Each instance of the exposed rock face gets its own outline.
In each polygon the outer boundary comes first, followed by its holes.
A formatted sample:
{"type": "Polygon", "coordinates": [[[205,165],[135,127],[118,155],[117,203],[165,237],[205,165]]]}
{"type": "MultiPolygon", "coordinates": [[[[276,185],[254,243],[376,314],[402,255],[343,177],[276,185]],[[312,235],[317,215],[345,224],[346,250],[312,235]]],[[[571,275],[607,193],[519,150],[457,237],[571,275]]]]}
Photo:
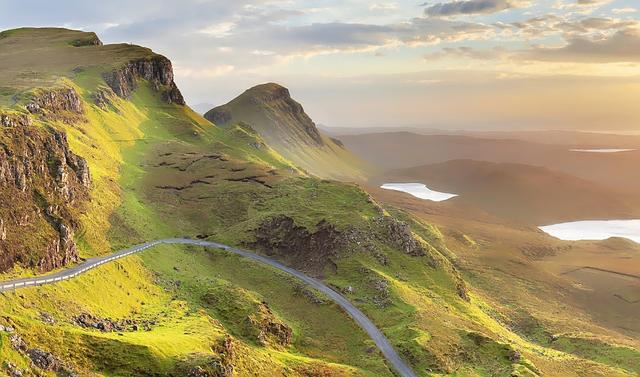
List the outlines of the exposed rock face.
{"type": "Polygon", "coordinates": [[[5,368],[8,372],[8,376],[13,377],[21,377],[24,375],[23,371],[19,369],[16,365],[10,362],[6,362],[5,364],[5,368]]]}
{"type": "Polygon", "coordinates": [[[106,109],[112,103],[111,98],[116,94],[109,88],[100,88],[94,93],[92,95],[93,102],[101,108],[106,109]]]}
{"type": "Polygon", "coordinates": [[[104,74],[104,80],[119,97],[124,98],[128,98],[137,87],[137,79],[144,79],[150,82],[156,90],[160,91],[167,103],[173,103],[181,105],[185,105],[184,98],[174,82],[174,78],[171,61],[161,55],[155,55],[151,57],[132,61],[118,69],[110,73],[104,74]]]}
{"type": "Polygon", "coordinates": [[[9,338],[10,340],[11,345],[15,350],[23,352],[26,352],[28,348],[25,342],[21,336],[15,333],[12,333],[9,338]]]}
{"type": "Polygon", "coordinates": [[[52,354],[42,350],[38,349],[30,349],[27,353],[30,358],[36,367],[45,370],[57,370],[59,366],[57,360],[52,354]]]}
{"type": "Polygon", "coordinates": [[[249,246],[265,251],[268,255],[279,255],[289,259],[295,267],[320,277],[327,263],[332,263],[331,258],[337,256],[338,252],[346,247],[347,243],[346,238],[331,224],[323,220],[318,224],[315,232],[311,233],[306,228],[296,225],[293,219],[287,216],[281,215],[265,221],[255,232],[256,241],[249,246]]]}
{"type": "Polygon", "coordinates": [[[291,328],[276,317],[266,303],[262,302],[259,306],[257,312],[247,317],[247,321],[251,329],[253,329],[257,332],[256,337],[259,342],[263,345],[274,343],[281,346],[287,346],[291,344],[293,332],[291,328]]]}
{"type": "MultiPolygon", "coordinates": [[[[78,375],[66,365],[66,363],[62,362],[51,353],[38,348],[30,348],[21,336],[16,333],[12,333],[9,338],[12,348],[21,354],[27,357],[31,360],[31,366],[46,371],[54,372],[56,376],[67,377],[74,377],[78,375]]],[[[23,372],[11,364],[7,364],[6,367],[11,372],[11,376],[15,376],[18,377],[23,375],[23,372]]],[[[29,371],[25,371],[26,375],[30,376],[35,375],[39,376],[44,374],[36,370],[29,371]]]]}
{"type": "Polygon", "coordinates": [[[386,239],[394,246],[400,249],[406,253],[413,256],[422,256],[426,255],[426,251],[419,241],[414,236],[409,225],[398,220],[390,216],[382,216],[375,219],[374,220],[377,224],[381,226],[385,233],[386,239]]]}
{"type": "Polygon", "coordinates": [[[77,114],[81,114],[84,112],[80,98],[76,91],[72,88],[63,88],[59,89],[42,91],[35,96],[32,101],[26,105],[27,110],[32,113],[41,113],[45,114],[54,113],[59,113],[63,111],[67,111],[77,114]]]}
{"type": "Polygon", "coordinates": [[[91,328],[99,330],[103,332],[109,332],[140,331],[138,330],[150,331],[152,327],[157,322],[149,320],[139,320],[129,319],[113,320],[105,318],[99,318],[88,313],[83,313],[74,318],[75,323],[80,326],[86,328],[91,328]]]}
{"type": "Polygon", "coordinates": [[[76,218],[88,197],[91,179],[88,167],[85,160],[71,152],[65,134],[51,128],[33,127],[27,117],[3,114],[0,118],[0,123],[10,125],[0,129],[0,202],[12,204],[0,207],[0,271],[6,271],[19,262],[26,267],[47,271],[60,267],[77,260],[77,251],[73,236],[78,225],[76,218]]]}

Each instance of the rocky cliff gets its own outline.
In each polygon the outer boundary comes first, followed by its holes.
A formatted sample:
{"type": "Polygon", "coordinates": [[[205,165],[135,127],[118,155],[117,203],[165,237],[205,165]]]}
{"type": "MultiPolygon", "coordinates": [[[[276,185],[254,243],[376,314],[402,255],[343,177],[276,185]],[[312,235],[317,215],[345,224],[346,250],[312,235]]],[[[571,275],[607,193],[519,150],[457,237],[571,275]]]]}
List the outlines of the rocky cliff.
{"type": "Polygon", "coordinates": [[[36,92],[32,99],[26,105],[26,110],[33,114],[37,115],[46,120],[60,120],[69,123],[73,123],[79,120],[84,113],[84,111],[80,97],[76,91],[72,88],[64,87],[64,88],[40,90],[36,92]]]}
{"type": "MultiPolygon", "coordinates": [[[[0,202],[12,204],[0,206],[0,273],[9,270],[17,263],[25,267],[34,268],[40,271],[48,271],[78,260],[78,254],[73,235],[78,226],[77,217],[88,198],[88,191],[91,184],[91,179],[86,161],[72,152],[69,147],[65,134],[54,129],[34,126],[28,115],[0,114],[0,202]]],[[[34,101],[46,106],[47,98],[34,101]]]]}
{"type": "Polygon", "coordinates": [[[184,99],[174,80],[172,65],[169,59],[160,55],[154,55],[147,58],[143,58],[131,61],[121,67],[103,75],[104,80],[117,95],[123,98],[128,98],[137,87],[137,81],[142,78],[150,82],[156,90],[162,93],[164,100],[168,103],[173,103],[181,105],[185,105],[184,99]]]}

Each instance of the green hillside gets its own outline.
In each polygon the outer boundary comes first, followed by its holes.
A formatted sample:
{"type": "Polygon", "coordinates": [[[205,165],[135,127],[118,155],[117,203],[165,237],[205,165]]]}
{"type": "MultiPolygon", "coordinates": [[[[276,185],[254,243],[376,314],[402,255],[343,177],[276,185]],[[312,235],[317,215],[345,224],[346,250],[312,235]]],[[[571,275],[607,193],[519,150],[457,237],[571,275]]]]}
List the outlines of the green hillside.
{"type": "MultiPolygon", "coordinates": [[[[340,291],[370,317],[420,375],[496,376],[579,375],[586,370],[601,376],[633,375],[637,372],[631,364],[618,367],[605,356],[574,355],[569,337],[554,349],[513,331],[483,296],[463,281],[456,267],[456,258],[437,228],[391,208],[383,208],[358,186],[305,175],[292,157],[271,144],[264,130],[244,124],[215,125],[186,107],[174,82],[169,60],[137,45],[102,45],[94,34],[60,29],[19,29],[0,33],[1,140],[3,177],[0,204],[0,255],[17,255],[4,263],[0,280],[58,269],[80,260],[153,239],[187,234],[262,252],[321,279],[340,291]],[[29,245],[11,244],[26,231],[30,232],[29,245]],[[34,135],[25,146],[15,142],[27,131],[34,135]],[[30,178],[20,179],[19,169],[27,169],[30,178]]],[[[69,282],[0,294],[0,373],[54,376],[393,376],[371,340],[334,304],[283,274],[232,255],[194,247],[164,246],[102,266],[69,282]]],[[[638,356],[632,348],[614,348],[619,355],[638,356]]]]}

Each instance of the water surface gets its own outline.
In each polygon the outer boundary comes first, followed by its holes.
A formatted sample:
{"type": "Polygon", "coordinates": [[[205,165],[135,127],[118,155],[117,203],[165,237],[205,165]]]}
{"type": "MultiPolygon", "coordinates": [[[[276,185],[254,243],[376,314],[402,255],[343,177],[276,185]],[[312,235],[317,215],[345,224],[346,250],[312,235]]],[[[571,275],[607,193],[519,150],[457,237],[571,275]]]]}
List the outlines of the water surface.
{"type": "Polygon", "coordinates": [[[595,153],[614,153],[629,152],[637,150],[635,149],[608,149],[605,148],[601,149],[570,149],[570,151],[574,152],[595,153]]]}
{"type": "Polygon", "coordinates": [[[435,191],[430,189],[425,185],[421,183],[386,183],[381,186],[383,189],[399,191],[407,193],[415,197],[422,199],[434,201],[438,202],[447,200],[459,195],[455,194],[447,193],[435,191]]]}
{"type": "Polygon", "coordinates": [[[577,241],[578,240],[604,240],[613,237],[618,237],[625,238],[640,243],[640,219],[632,220],[597,220],[579,221],[563,223],[538,227],[543,231],[550,235],[563,240],[577,241]]]}

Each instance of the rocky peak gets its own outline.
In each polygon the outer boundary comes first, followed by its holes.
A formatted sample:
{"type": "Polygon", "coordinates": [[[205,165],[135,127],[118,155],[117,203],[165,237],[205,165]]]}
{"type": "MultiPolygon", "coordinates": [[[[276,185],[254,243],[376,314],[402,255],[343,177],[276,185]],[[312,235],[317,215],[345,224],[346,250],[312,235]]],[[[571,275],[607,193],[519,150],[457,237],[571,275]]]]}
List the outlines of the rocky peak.
{"type": "Polygon", "coordinates": [[[133,60],[121,67],[113,71],[103,75],[104,80],[115,93],[122,98],[128,98],[137,87],[137,82],[140,78],[146,80],[152,84],[154,88],[162,93],[163,97],[167,103],[173,103],[181,105],[185,105],[184,99],[180,91],[175,84],[171,61],[162,55],[154,55],[151,57],[133,60]]]}
{"type": "Polygon", "coordinates": [[[290,93],[288,89],[278,84],[274,83],[267,83],[265,84],[258,85],[247,90],[243,95],[246,95],[253,99],[256,103],[267,103],[276,101],[280,100],[288,102],[294,102],[299,105],[299,104],[292,99],[290,93]]]}
{"type": "Polygon", "coordinates": [[[288,89],[276,83],[267,83],[250,88],[227,104],[215,108],[204,114],[205,118],[218,125],[228,125],[232,123],[246,123],[252,126],[264,138],[272,145],[282,144],[287,145],[320,147],[324,145],[323,139],[314,122],[305,112],[303,106],[292,98],[288,89]]]}

